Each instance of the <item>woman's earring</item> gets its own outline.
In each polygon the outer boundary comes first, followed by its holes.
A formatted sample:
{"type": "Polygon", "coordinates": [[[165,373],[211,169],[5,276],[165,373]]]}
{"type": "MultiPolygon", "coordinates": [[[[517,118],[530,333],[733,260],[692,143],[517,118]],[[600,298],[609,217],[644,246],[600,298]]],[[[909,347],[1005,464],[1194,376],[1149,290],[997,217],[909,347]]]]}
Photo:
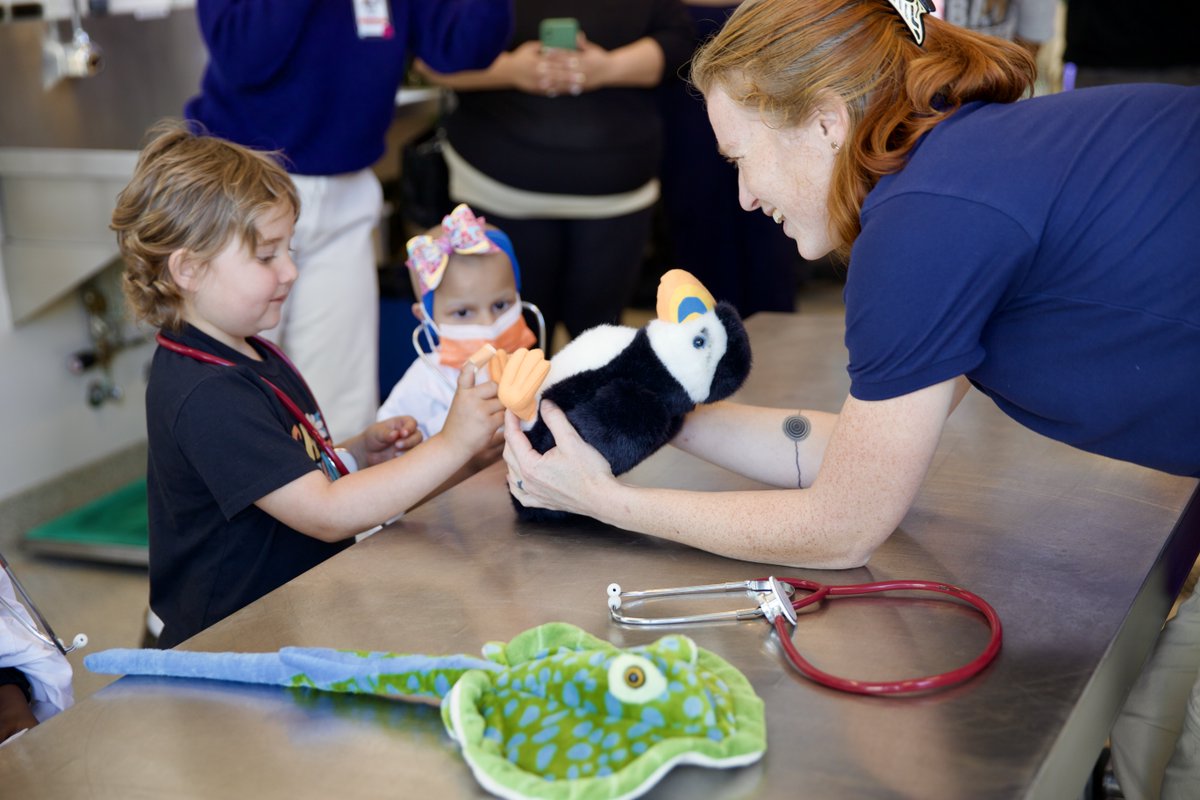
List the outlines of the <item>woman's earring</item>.
{"type": "Polygon", "coordinates": [[[831,146],[832,150],[836,152],[840,150],[840,145],[834,142],[831,142],[831,146]]]}

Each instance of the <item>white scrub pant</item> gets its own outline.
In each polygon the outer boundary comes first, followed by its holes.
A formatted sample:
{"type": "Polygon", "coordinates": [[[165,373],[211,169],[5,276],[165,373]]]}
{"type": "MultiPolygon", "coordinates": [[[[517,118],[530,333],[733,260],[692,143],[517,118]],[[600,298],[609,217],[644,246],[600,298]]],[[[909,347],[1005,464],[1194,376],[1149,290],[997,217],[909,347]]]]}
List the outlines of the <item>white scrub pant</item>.
{"type": "Polygon", "coordinates": [[[1115,775],[1126,800],[1195,800],[1200,797],[1200,590],[1181,603],[1175,616],[1165,626],[1111,733],[1111,749],[1115,775]]]}
{"type": "Polygon", "coordinates": [[[292,242],[299,275],[283,308],[280,324],[264,334],[288,354],[313,391],[334,442],[340,442],[360,433],[374,421],[378,402],[378,332],[379,298],[374,234],[382,212],[382,190],[378,179],[369,168],[357,172],[333,176],[291,176],[300,195],[301,211],[292,242]]]}

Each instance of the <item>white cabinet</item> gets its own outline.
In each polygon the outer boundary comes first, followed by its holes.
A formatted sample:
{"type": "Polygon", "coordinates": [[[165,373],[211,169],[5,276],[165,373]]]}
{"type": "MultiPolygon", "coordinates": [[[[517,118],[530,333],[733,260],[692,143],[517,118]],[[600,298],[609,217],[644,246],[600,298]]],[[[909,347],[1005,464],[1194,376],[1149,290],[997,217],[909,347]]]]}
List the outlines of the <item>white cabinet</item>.
{"type": "Polygon", "coordinates": [[[116,238],[108,226],[117,195],[132,175],[137,156],[136,151],[39,148],[0,148],[0,255],[9,303],[9,319],[17,325],[77,286],[111,262],[117,255],[116,238]]]}

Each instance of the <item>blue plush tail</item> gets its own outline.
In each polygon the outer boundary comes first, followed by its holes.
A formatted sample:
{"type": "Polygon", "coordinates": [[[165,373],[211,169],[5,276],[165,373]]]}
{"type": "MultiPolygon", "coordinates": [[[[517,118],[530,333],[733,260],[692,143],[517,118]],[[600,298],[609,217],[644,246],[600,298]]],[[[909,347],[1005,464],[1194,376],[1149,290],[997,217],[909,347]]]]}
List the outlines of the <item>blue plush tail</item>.
{"type": "Polygon", "coordinates": [[[436,657],[314,648],[284,648],[276,653],[220,653],[143,649],[113,649],[87,655],[83,664],[94,673],[165,676],[285,686],[303,686],[327,691],[370,694],[408,698],[443,698],[462,673],[474,669],[495,671],[501,668],[492,662],[460,655],[436,657]]]}
{"type": "Polygon", "coordinates": [[[295,669],[286,666],[279,653],[215,653],[146,649],[110,649],[85,656],[84,664],[91,672],[112,674],[150,675],[204,679],[275,685],[289,685],[291,676],[295,674],[295,669]]]}

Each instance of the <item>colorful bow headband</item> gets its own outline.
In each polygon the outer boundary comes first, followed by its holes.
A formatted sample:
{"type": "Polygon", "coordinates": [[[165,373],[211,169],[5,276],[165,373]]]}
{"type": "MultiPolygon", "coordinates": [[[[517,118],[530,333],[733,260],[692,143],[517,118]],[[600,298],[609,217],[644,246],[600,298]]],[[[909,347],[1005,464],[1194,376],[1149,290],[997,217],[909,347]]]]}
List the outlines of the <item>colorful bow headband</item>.
{"type": "Polygon", "coordinates": [[[489,239],[485,232],[485,218],[476,216],[466,204],[460,204],[442,220],[443,235],[436,237],[424,234],[411,238],[406,245],[408,256],[406,266],[415,271],[422,296],[432,291],[441,283],[451,253],[464,254],[479,254],[500,252],[500,248],[489,239]]]}

